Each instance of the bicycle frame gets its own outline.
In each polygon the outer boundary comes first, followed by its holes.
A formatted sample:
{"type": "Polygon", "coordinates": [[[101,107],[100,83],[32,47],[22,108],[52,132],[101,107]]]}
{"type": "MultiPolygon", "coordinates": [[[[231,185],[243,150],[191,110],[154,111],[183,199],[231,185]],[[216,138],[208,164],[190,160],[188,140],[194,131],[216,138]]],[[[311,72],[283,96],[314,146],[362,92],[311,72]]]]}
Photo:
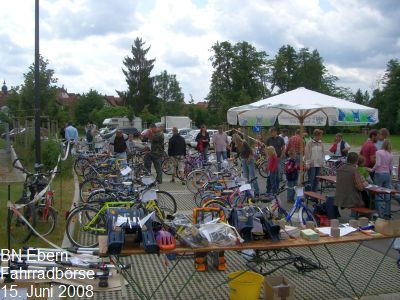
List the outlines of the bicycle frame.
{"type": "Polygon", "coordinates": [[[304,202],[302,197],[296,197],[296,199],[294,205],[290,211],[287,215],[285,219],[286,222],[289,222],[296,211],[300,210],[300,208],[302,208],[306,211],[307,215],[312,215],[312,212],[310,212],[307,206],[304,202]]]}
{"type": "MultiPolygon", "coordinates": [[[[106,233],[107,228],[97,228],[92,225],[95,225],[100,215],[104,215],[107,209],[118,208],[124,207],[129,208],[137,204],[141,203],[142,202],[124,201],[115,201],[111,202],[105,202],[100,209],[94,216],[83,228],[84,231],[91,231],[95,233],[102,234],[106,233]]],[[[164,219],[163,214],[157,204],[155,200],[151,200],[147,202],[147,203],[144,207],[148,210],[153,210],[155,211],[157,216],[162,220],[164,219]]]]}

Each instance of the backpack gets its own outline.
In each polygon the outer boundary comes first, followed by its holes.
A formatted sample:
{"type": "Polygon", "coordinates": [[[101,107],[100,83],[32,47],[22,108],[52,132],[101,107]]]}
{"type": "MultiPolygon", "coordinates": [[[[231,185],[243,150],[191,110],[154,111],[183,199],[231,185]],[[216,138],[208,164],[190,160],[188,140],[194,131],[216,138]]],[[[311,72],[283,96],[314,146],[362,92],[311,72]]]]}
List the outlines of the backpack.
{"type": "Polygon", "coordinates": [[[285,173],[287,180],[294,181],[292,180],[297,180],[298,176],[298,168],[294,159],[287,159],[285,163],[285,173]]]}

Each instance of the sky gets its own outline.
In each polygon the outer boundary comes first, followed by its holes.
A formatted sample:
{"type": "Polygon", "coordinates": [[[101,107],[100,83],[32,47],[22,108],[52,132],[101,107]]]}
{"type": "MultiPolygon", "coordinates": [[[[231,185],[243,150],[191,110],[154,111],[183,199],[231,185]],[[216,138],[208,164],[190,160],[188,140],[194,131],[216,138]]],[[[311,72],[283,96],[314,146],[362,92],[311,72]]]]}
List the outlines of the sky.
{"type": "MultiPolygon", "coordinates": [[[[127,85],[122,71],[124,57],[131,56],[131,48],[136,37],[140,37],[150,49],[146,58],[156,58],[152,75],[157,75],[165,70],[170,74],[175,74],[187,101],[193,96],[194,102],[203,101],[208,94],[212,70],[210,59],[212,46],[217,42],[229,41],[233,44],[246,41],[273,58],[281,47],[289,44],[297,50],[304,47],[310,50],[318,50],[329,73],[339,78],[337,85],[349,88],[354,92],[358,89],[371,91],[379,86],[383,74],[390,59],[400,59],[400,1],[394,0],[217,0],[41,0],[40,5],[40,52],[49,62],[49,67],[55,71],[58,86],[64,86],[70,93],[86,93],[92,88],[103,94],[117,96],[116,90],[127,90],[127,85]]],[[[24,75],[34,61],[34,30],[35,0],[6,0],[1,2],[0,35],[0,81],[5,80],[8,88],[23,84],[24,75]]]]}

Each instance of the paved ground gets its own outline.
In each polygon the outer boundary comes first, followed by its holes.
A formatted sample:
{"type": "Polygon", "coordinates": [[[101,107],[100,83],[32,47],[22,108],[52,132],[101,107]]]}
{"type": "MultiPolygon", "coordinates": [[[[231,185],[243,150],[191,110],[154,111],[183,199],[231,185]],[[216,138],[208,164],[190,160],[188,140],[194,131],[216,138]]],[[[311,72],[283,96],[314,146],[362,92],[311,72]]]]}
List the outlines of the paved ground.
{"type": "MultiPolygon", "coordinates": [[[[219,285],[218,282],[222,282],[227,279],[227,275],[232,272],[246,269],[246,261],[239,252],[227,252],[228,269],[224,272],[219,272],[212,267],[205,273],[194,272],[193,257],[181,258],[168,279],[160,289],[154,295],[153,299],[176,299],[179,292],[184,286],[188,278],[192,276],[192,280],[180,294],[179,299],[228,299],[229,289],[226,283],[219,285]]],[[[327,281],[327,272],[335,279],[339,277],[339,272],[324,247],[317,247],[313,249],[317,258],[326,269],[318,270],[305,274],[300,274],[292,265],[284,270],[277,271],[275,275],[281,274],[288,278],[295,288],[295,299],[352,299],[347,297],[354,294],[343,277],[338,282],[339,290],[324,282],[319,282],[316,278],[327,281]]],[[[125,262],[132,264],[131,274],[145,292],[150,295],[166,273],[172,269],[174,262],[170,262],[162,255],[142,255],[124,258],[125,262]]],[[[366,295],[379,295],[372,297],[365,297],[362,299],[400,299],[400,273],[394,261],[398,256],[397,252],[392,250],[383,262],[380,270],[366,289],[366,295]]],[[[357,286],[356,291],[360,292],[367,283],[367,276],[379,263],[387,246],[390,241],[381,241],[377,242],[370,242],[360,247],[359,251],[353,259],[346,275],[357,286]]],[[[169,183],[169,178],[164,175],[164,183],[159,187],[173,194],[177,201],[179,212],[191,215],[194,204],[192,195],[181,183],[169,183]]],[[[342,244],[329,246],[330,250],[341,263],[345,264],[358,244],[342,244]]],[[[126,292],[121,291],[96,293],[94,299],[140,299],[139,295],[129,286],[126,292]]],[[[6,180],[20,180],[10,167],[5,170],[7,156],[0,151],[0,164],[4,169],[4,177],[0,178],[6,180]]],[[[296,254],[311,258],[316,262],[315,258],[308,248],[297,248],[292,251],[296,254]]],[[[263,271],[274,268],[273,264],[263,265],[263,271]]],[[[283,195],[282,200],[284,207],[289,207],[283,195]]],[[[265,182],[260,180],[260,188],[265,189],[265,182]]],[[[345,219],[347,212],[343,211],[342,215],[345,219]]],[[[398,208],[397,203],[393,203],[394,209],[398,208]]],[[[394,217],[399,218],[398,214],[394,217]]]]}

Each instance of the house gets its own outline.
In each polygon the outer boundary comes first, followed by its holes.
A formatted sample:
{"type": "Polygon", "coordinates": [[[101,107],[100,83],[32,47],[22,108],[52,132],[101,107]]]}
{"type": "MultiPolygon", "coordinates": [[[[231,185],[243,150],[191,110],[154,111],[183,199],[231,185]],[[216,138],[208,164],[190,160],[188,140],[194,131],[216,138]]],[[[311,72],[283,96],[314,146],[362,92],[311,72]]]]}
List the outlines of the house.
{"type": "Polygon", "coordinates": [[[119,97],[109,96],[104,96],[105,102],[104,106],[109,107],[123,106],[123,99],[119,97]]]}
{"type": "Polygon", "coordinates": [[[68,94],[67,89],[65,89],[63,85],[62,87],[57,89],[57,98],[56,100],[59,105],[63,107],[68,107],[72,106],[76,103],[80,96],[81,95],[73,93],[69,93],[68,94]]]}
{"type": "Polygon", "coordinates": [[[206,109],[208,108],[208,102],[206,101],[202,101],[198,102],[195,104],[197,108],[206,109]]]}

